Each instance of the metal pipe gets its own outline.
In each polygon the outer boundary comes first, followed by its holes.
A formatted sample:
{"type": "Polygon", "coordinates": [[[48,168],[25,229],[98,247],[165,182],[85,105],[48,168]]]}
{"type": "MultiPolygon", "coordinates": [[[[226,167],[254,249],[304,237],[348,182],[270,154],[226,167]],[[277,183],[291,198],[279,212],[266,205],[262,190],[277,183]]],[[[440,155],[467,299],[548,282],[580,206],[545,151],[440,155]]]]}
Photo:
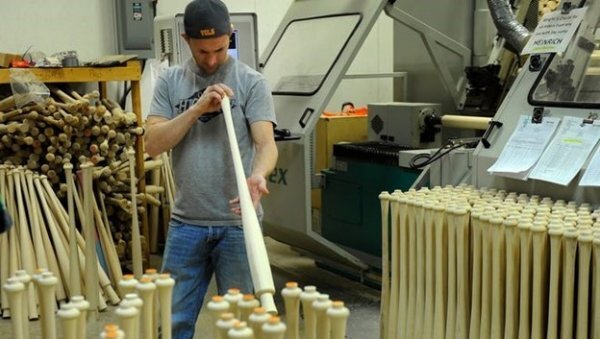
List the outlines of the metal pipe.
{"type": "Polygon", "coordinates": [[[488,6],[494,22],[499,34],[506,39],[507,48],[518,54],[524,47],[531,35],[528,29],[518,22],[511,9],[510,5],[507,0],[487,0],[488,6]]]}

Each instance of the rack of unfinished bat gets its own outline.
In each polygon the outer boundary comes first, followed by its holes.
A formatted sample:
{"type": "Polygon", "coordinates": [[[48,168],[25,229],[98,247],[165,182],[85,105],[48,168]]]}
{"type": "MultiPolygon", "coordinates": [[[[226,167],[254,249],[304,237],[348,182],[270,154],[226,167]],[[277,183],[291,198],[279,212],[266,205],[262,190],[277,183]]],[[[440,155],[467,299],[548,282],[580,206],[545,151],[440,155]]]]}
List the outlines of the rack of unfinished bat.
{"type": "MultiPolygon", "coordinates": [[[[129,81],[131,85],[131,100],[133,114],[126,117],[133,120],[137,127],[141,127],[143,124],[141,113],[141,91],[140,87],[141,71],[141,66],[139,60],[131,60],[126,63],[118,66],[110,67],[76,67],[54,68],[30,68],[26,70],[41,82],[53,84],[64,83],[98,83],[99,93],[99,97],[104,99],[107,98],[107,90],[108,82],[117,81],[129,81]]],[[[135,144],[136,157],[135,161],[136,165],[135,169],[137,178],[141,178],[144,173],[144,160],[143,143],[142,138],[136,138],[132,140],[135,144]]],[[[141,226],[141,234],[147,239],[151,237],[149,227],[148,214],[143,212],[140,216],[141,226]]],[[[0,101],[0,112],[8,113],[7,109],[14,106],[14,97],[9,97],[0,101]]],[[[0,69],[0,84],[10,84],[10,69],[0,69]]],[[[66,104],[72,104],[77,98],[65,93],[66,96],[60,95],[60,99],[64,100],[66,104]]],[[[145,193],[146,180],[140,180],[138,184],[138,192],[145,193]]],[[[149,251],[145,251],[145,259],[149,260],[149,251]]],[[[146,202],[142,201],[143,208],[146,208],[146,202]]],[[[64,106],[62,110],[70,113],[64,106]]]]}
{"type": "Polygon", "coordinates": [[[588,204],[491,189],[476,189],[471,186],[461,186],[381,193],[383,264],[382,271],[381,338],[549,338],[600,338],[600,213],[588,204]]]}
{"type": "MultiPolygon", "coordinates": [[[[118,104],[95,91],[82,95],[73,91],[65,92],[51,86],[52,97],[17,108],[15,97],[0,99],[0,193],[14,224],[8,232],[0,235],[0,284],[4,285],[10,278],[17,276],[35,276],[37,268],[48,270],[57,278],[56,301],[62,303],[82,294],[84,288],[94,287],[97,291],[86,291],[85,298],[94,302],[94,310],[106,309],[107,304],[117,304],[123,296],[117,285],[122,278],[122,266],[131,266],[137,278],[142,276],[144,256],[144,231],[140,232],[139,219],[146,219],[146,205],[150,206],[151,216],[154,209],[170,207],[174,188],[168,159],[165,154],[156,159],[149,159],[133,149],[141,149],[141,133],[139,114],[124,111],[118,104]],[[160,184],[145,185],[146,172],[152,173],[151,180],[160,184]]],[[[100,69],[86,68],[51,70],[31,69],[40,80],[50,82],[68,82],[132,80],[133,106],[139,108],[139,63],[130,61],[127,66],[100,69]]],[[[27,319],[37,319],[39,300],[28,286],[27,319]]],[[[5,289],[0,289],[0,314],[5,318],[12,316],[5,289]]],[[[0,70],[0,83],[8,81],[6,70],[0,70]]],[[[158,225],[158,217],[150,220],[158,225]]]]}

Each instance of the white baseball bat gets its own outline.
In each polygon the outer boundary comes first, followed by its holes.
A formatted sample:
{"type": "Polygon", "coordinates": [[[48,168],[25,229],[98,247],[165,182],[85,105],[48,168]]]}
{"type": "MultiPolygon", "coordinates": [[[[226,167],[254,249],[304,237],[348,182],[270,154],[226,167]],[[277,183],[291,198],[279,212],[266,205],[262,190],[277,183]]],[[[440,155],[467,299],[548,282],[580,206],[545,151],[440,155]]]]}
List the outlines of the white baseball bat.
{"type": "Polygon", "coordinates": [[[3,289],[7,292],[7,296],[9,301],[9,306],[11,310],[11,320],[13,328],[13,339],[25,339],[25,334],[23,329],[26,322],[26,318],[24,316],[24,308],[27,306],[23,304],[23,299],[22,294],[26,293],[24,284],[15,278],[9,278],[5,284],[3,285],[3,289]]]}
{"type": "MultiPolygon", "coordinates": [[[[326,313],[328,308],[331,307],[332,302],[329,298],[329,294],[320,294],[316,301],[313,302],[312,307],[314,311],[316,319],[316,339],[330,339],[330,322],[328,317],[326,313]]],[[[264,331],[264,325],[263,328],[264,331]]]]}
{"type": "MultiPolygon", "coordinates": [[[[382,243],[382,287],[381,294],[380,317],[380,339],[387,339],[390,324],[389,319],[389,314],[388,310],[389,306],[390,281],[389,276],[389,230],[389,212],[390,196],[388,192],[384,191],[379,194],[381,213],[382,243]]],[[[286,319],[289,325],[289,320],[286,319]]]]}
{"type": "Polygon", "coordinates": [[[575,271],[577,244],[578,230],[574,228],[566,228],[563,234],[564,237],[565,253],[563,264],[563,281],[561,311],[561,339],[573,338],[574,314],[575,271]]]}
{"type": "MultiPolygon", "coordinates": [[[[391,266],[387,274],[391,274],[382,278],[385,279],[391,279],[389,294],[388,309],[386,313],[388,320],[387,326],[389,327],[385,334],[389,338],[393,338],[397,337],[397,326],[389,326],[395,323],[393,321],[389,322],[390,319],[397,319],[399,310],[399,301],[398,297],[399,289],[398,285],[400,280],[399,273],[399,264],[397,259],[391,261],[391,266]]],[[[398,211],[399,207],[398,194],[394,193],[389,197],[390,201],[390,230],[391,258],[398,258],[399,254],[399,225],[398,227],[399,216],[398,211]]],[[[386,244],[389,239],[385,239],[386,244]]]]}
{"type": "Polygon", "coordinates": [[[143,272],[143,266],[142,251],[140,237],[140,232],[138,220],[137,204],[136,189],[137,181],[135,175],[135,169],[133,165],[135,162],[135,152],[131,147],[127,152],[129,161],[130,177],[131,204],[132,222],[132,260],[134,275],[136,279],[141,279],[143,272]]]}
{"type": "Polygon", "coordinates": [[[456,214],[455,216],[457,259],[457,281],[456,298],[457,302],[455,336],[458,339],[464,339],[468,338],[469,331],[470,293],[471,291],[469,281],[469,272],[470,268],[469,263],[469,255],[470,251],[469,240],[470,231],[469,222],[470,218],[467,207],[460,207],[455,210],[456,214]]]}
{"type": "MultiPolygon", "coordinates": [[[[393,325],[394,321],[388,313],[390,324],[396,328],[387,331],[387,338],[392,339],[391,334],[393,330],[398,338],[406,338],[407,328],[407,313],[409,298],[408,290],[409,286],[409,243],[408,196],[404,194],[398,196],[398,209],[397,213],[398,221],[398,238],[399,238],[395,252],[392,248],[392,253],[398,253],[397,257],[391,259],[392,267],[399,267],[399,281],[397,286],[398,292],[398,300],[397,315],[398,321],[396,326],[393,325]]],[[[393,195],[390,202],[393,203],[393,195]]]]}
{"type": "Polygon", "coordinates": [[[283,339],[286,331],[286,325],[280,321],[280,317],[271,317],[262,327],[263,339],[283,339]]]}
{"type": "Polygon", "coordinates": [[[472,289],[471,308],[469,334],[469,338],[478,338],[480,331],[479,325],[480,323],[481,297],[482,281],[482,235],[481,222],[480,218],[484,208],[474,208],[471,213],[472,235],[472,289]]]}
{"type": "Polygon", "coordinates": [[[298,324],[299,316],[299,309],[300,297],[302,290],[298,286],[297,282],[288,282],[285,287],[281,292],[281,294],[284,299],[285,308],[286,310],[287,334],[288,339],[299,339],[299,328],[298,324]]]}
{"type": "Polygon", "coordinates": [[[312,307],[312,303],[317,300],[319,294],[317,291],[315,286],[304,286],[304,291],[302,292],[300,297],[303,311],[304,319],[304,335],[305,339],[316,339],[316,320],[314,311],[312,307]]]}
{"type": "Polygon", "coordinates": [[[155,339],[157,336],[156,328],[156,324],[154,324],[154,295],[156,290],[156,286],[149,277],[142,277],[136,287],[138,293],[143,302],[141,317],[144,338],[151,339],[155,339]]]}
{"type": "Polygon", "coordinates": [[[160,303],[160,314],[161,320],[160,320],[162,332],[162,339],[171,339],[172,325],[171,327],[172,300],[173,288],[175,284],[175,280],[167,273],[159,275],[155,282],[158,292],[160,303]]]}
{"type": "Polygon", "coordinates": [[[492,288],[491,293],[492,299],[490,331],[490,339],[500,339],[504,338],[503,334],[504,328],[504,317],[505,313],[503,308],[505,299],[504,298],[505,275],[504,271],[505,259],[504,249],[505,247],[504,230],[502,225],[503,219],[498,215],[490,220],[492,244],[492,275],[491,284],[492,288]]]}
{"type": "Polygon", "coordinates": [[[56,303],[55,290],[59,279],[50,272],[44,272],[36,281],[40,302],[41,322],[43,338],[52,339],[56,338],[56,330],[54,313],[56,309],[56,303]]]}
{"type": "Polygon", "coordinates": [[[424,202],[421,198],[416,201],[415,207],[416,237],[417,265],[417,278],[416,293],[415,322],[414,337],[423,338],[423,330],[425,303],[425,285],[426,259],[425,238],[424,215],[424,202]]]}
{"type": "Polygon", "coordinates": [[[71,297],[71,303],[80,311],[77,321],[77,338],[85,338],[87,334],[87,313],[91,305],[80,295],[71,297]]]}
{"type": "Polygon", "coordinates": [[[77,241],[75,219],[75,213],[73,199],[73,189],[74,185],[73,174],[73,165],[67,162],[64,167],[67,185],[68,214],[69,216],[69,254],[70,274],[69,278],[70,284],[70,295],[81,295],[81,284],[79,266],[79,258],[77,245],[77,241]]]}
{"type": "Polygon", "coordinates": [[[547,302],[548,292],[546,288],[548,279],[546,266],[548,261],[547,250],[547,231],[546,227],[536,222],[532,228],[533,260],[536,263],[533,267],[532,283],[534,287],[532,290],[532,314],[531,339],[540,339],[545,338],[545,319],[547,307],[547,302]]]}
{"type": "Polygon", "coordinates": [[[218,334],[216,338],[214,339],[227,339],[228,337],[228,331],[233,328],[234,324],[238,321],[234,316],[233,313],[228,312],[226,313],[222,313],[220,319],[216,322],[216,326],[218,329],[218,334]]]}
{"type": "Polygon", "coordinates": [[[434,206],[434,220],[436,253],[435,268],[435,299],[433,323],[433,338],[443,338],[445,332],[447,289],[447,230],[445,226],[445,209],[442,204],[439,203],[434,206]]]}
{"type": "MultiPolygon", "coordinates": [[[[349,316],[349,310],[345,307],[343,302],[339,301],[335,301],[332,303],[332,307],[327,310],[327,316],[329,317],[331,326],[331,339],[344,339],[346,334],[346,328],[347,320],[349,316]]],[[[429,326],[430,324],[426,325],[429,326]]]]}
{"type": "Polygon", "coordinates": [[[433,210],[434,204],[432,200],[428,199],[424,205],[425,249],[425,305],[422,337],[425,339],[433,339],[433,325],[435,294],[435,268],[434,264],[436,248],[434,246],[434,229],[433,210]]]}
{"type": "MultiPolygon", "coordinates": [[[[263,307],[259,307],[254,309],[253,313],[249,317],[248,322],[254,333],[255,339],[264,339],[263,337],[262,326],[272,317],[263,307]]],[[[220,336],[221,334],[221,330],[219,325],[219,321],[221,321],[223,315],[228,314],[233,314],[229,313],[225,313],[221,315],[221,319],[218,320],[216,325],[220,336]]],[[[290,332],[288,328],[288,338],[291,339],[294,337],[289,336],[290,332]]],[[[286,319],[287,319],[288,314],[286,310],[286,319]]],[[[297,318],[299,313],[296,313],[297,318]]]]}
{"type": "Polygon", "coordinates": [[[593,243],[594,249],[593,248],[594,257],[593,259],[594,283],[593,309],[592,324],[592,332],[593,338],[600,338],[600,233],[596,232],[593,243]]]}
{"type": "Polygon", "coordinates": [[[591,294],[589,290],[591,253],[592,251],[593,237],[591,229],[582,232],[578,238],[579,244],[579,256],[578,260],[579,266],[578,286],[577,315],[576,338],[579,339],[584,339],[588,338],[588,314],[590,313],[588,305],[591,294]]]}
{"type": "Polygon", "coordinates": [[[77,322],[80,315],[80,310],[71,303],[65,303],[60,309],[57,313],[58,316],[61,320],[62,324],[63,338],[66,339],[77,339],[77,322]]]}
{"type": "Polygon", "coordinates": [[[406,316],[405,321],[401,315],[400,319],[406,326],[403,336],[398,337],[404,339],[409,339],[414,337],[415,314],[414,314],[416,307],[416,282],[417,270],[416,266],[417,264],[416,233],[415,210],[414,200],[410,200],[407,204],[408,226],[407,237],[408,235],[408,265],[407,263],[408,271],[408,290],[409,291],[407,298],[406,316]]]}
{"type": "Polygon", "coordinates": [[[236,177],[239,196],[246,248],[247,252],[252,279],[256,294],[259,298],[262,306],[270,313],[276,314],[277,310],[273,298],[275,290],[272,274],[268,257],[262,233],[253,203],[249,192],[240,154],[232,118],[229,98],[226,95],[221,102],[223,112],[225,120],[236,177]]]}
{"type": "MultiPolygon", "coordinates": [[[[259,301],[255,298],[253,294],[246,294],[242,297],[244,298],[239,302],[238,307],[240,311],[240,320],[246,322],[247,322],[250,315],[253,312],[254,308],[259,307],[260,305],[259,301]]],[[[217,318],[219,317],[215,317],[215,322],[217,318]]]]}
{"type": "Polygon", "coordinates": [[[219,319],[221,314],[227,312],[229,308],[229,303],[221,296],[213,296],[207,304],[207,308],[212,318],[212,325],[215,337],[219,336],[218,328],[216,327],[216,323],[219,319]]]}
{"type": "Polygon", "coordinates": [[[518,333],[518,313],[514,310],[518,309],[519,301],[519,291],[518,287],[519,275],[519,252],[520,248],[519,243],[519,236],[517,232],[517,219],[505,219],[503,223],[505,229],[506,251],[506,293],[505,316],[505,323],[504,330],[505,338],[516,338],[518,333]]]}
{"type": "Polygon", "coordinates": [[[133,306],[125,306],[121,305],[115,310],[115,314],[119,317],[119,323],[120,327],[123,331],[127,338],[134,338],[136,331],[138,312],[137,308],[133,306]]]}
{"type": "Polygon", "coordinates": [[[448,289],[447,310],[446,317],[447,315],[446,328],[446,339],[454,339],[455,337],[456,320],[457,316],[456,311],[457,301],[456,297],[457,291],[457,273],[456,269],[457,253],[456,242],[457,234],[454,213],[455,206],[453,205],[446,208],[446,212],[448,235],[448,289]]]}
{"type": "MultiPolygon", "coordinates": [[[[27,275],[32,275],[35,269],[35,255],[29,231],[29,224],[27,218],[27,214],[25,210],[25,204],[23,196],[24,193],[22,189],[21,175],[24,174],[22,169],[17,169],[14,175],[15,193],[16,191],[18,214],[19,222],[18,224],[21,255],[21,268],[27,271],[27,275]]],[[[27,293],[27,302],[29,318],[32,319],[38,319],[38,314],[36,304],[37,304],[33,285],[26,285],[27,293]]]]}
{"type": "MultiPolygon", "coordinates": [[[[8,235],[5,233],[0,234],[0,286],[3,286],[9,276],[9,250],[8,235]]],[[[7,191],[6,188],[6,170],[4,166],[0,166],[0,194],[3,198],[5,205],[6,211],[8,211],[8,207],[6,204],[7,191]]],[[[4,289],[0,288],[0,315],[2,315],[4,309],[8,309],[8,299],[6,293],[4,289]]]]}
{"type": "Polygon", "coordinates": [[[93,184],[92,180],[93,168],[91,163],[85,163],[80,166],[82,171],[82,186],[84,203],[85,219],[83,225],[85,241],[85,258],[86,262],[85,269],[85,293],[86,299],[90,304],[90,310],[88,313],[88,318],[96,319],[99,302],[98,293],[99,277],[96,265],[97,260],[96,245],[96,238],[93,214],[93,200],[92,196],[93,192],[93,184]]]}

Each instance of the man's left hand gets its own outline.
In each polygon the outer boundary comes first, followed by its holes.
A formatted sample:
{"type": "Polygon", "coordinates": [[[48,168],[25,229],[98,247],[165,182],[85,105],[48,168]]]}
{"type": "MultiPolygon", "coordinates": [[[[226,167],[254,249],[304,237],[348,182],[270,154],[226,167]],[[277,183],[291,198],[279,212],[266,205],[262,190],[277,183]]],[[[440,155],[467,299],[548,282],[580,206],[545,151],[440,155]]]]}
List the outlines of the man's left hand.
{"type": "MultiPolygon", "coordinates": [[[[263,176],[254,174],[247,178],[247,182],[249,190],[250,195],[255,209],[257,208],[263,195],[268,194],[267,184],[266,180],[263,176]]],[[[229,201],[231,211],[236,214],[241,215],[240,199],[237,197],[229,201]]]]}

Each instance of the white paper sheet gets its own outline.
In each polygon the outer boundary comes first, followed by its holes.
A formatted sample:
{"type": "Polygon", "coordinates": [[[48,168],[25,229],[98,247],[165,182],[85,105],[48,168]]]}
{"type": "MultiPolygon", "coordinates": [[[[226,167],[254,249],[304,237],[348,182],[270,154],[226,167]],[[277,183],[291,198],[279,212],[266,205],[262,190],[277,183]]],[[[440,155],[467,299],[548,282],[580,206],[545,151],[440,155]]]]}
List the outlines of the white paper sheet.
{"type": "Polygon", "coordinates": [[[581,118],[567,116],[563,118],[561,125],[556,135],[552,140],[549,146],[543,153],[541,158],[532,171],[529,177],[531,178],[554,183],[566,186],[578,173],[594,148],[600,138],[600,125],[596,122],[593,124],[583,124],[581,118]]]}
{"type": "Polygon", "coordinates": [[[526,54],[543,53],[564,53],[576,30],[579,26],[584,16],[587,9],[585,7],[571,10],[569,14],[562,14],[560,10],[549,13],[543,16],[541,21],[536,27],[534,32],[521,52],[522,55],[526,54]]]}
{"type": "Polygon", "coordinates": [[[539,159],[555,131],[560,122],[560,118],[545,117],[541,123],[531,123],[531,116],[522,115],[514,131],[497,160],[487,171],[495,175],[500,175],[523,180],[527,178],[530,170],[539,159]]]}
{"type": "Polygon", "coordinates": [[[582,177],[579,184],[581,186],[587,186],[600,187],[600,146],[596,151],[582,177]]]}

